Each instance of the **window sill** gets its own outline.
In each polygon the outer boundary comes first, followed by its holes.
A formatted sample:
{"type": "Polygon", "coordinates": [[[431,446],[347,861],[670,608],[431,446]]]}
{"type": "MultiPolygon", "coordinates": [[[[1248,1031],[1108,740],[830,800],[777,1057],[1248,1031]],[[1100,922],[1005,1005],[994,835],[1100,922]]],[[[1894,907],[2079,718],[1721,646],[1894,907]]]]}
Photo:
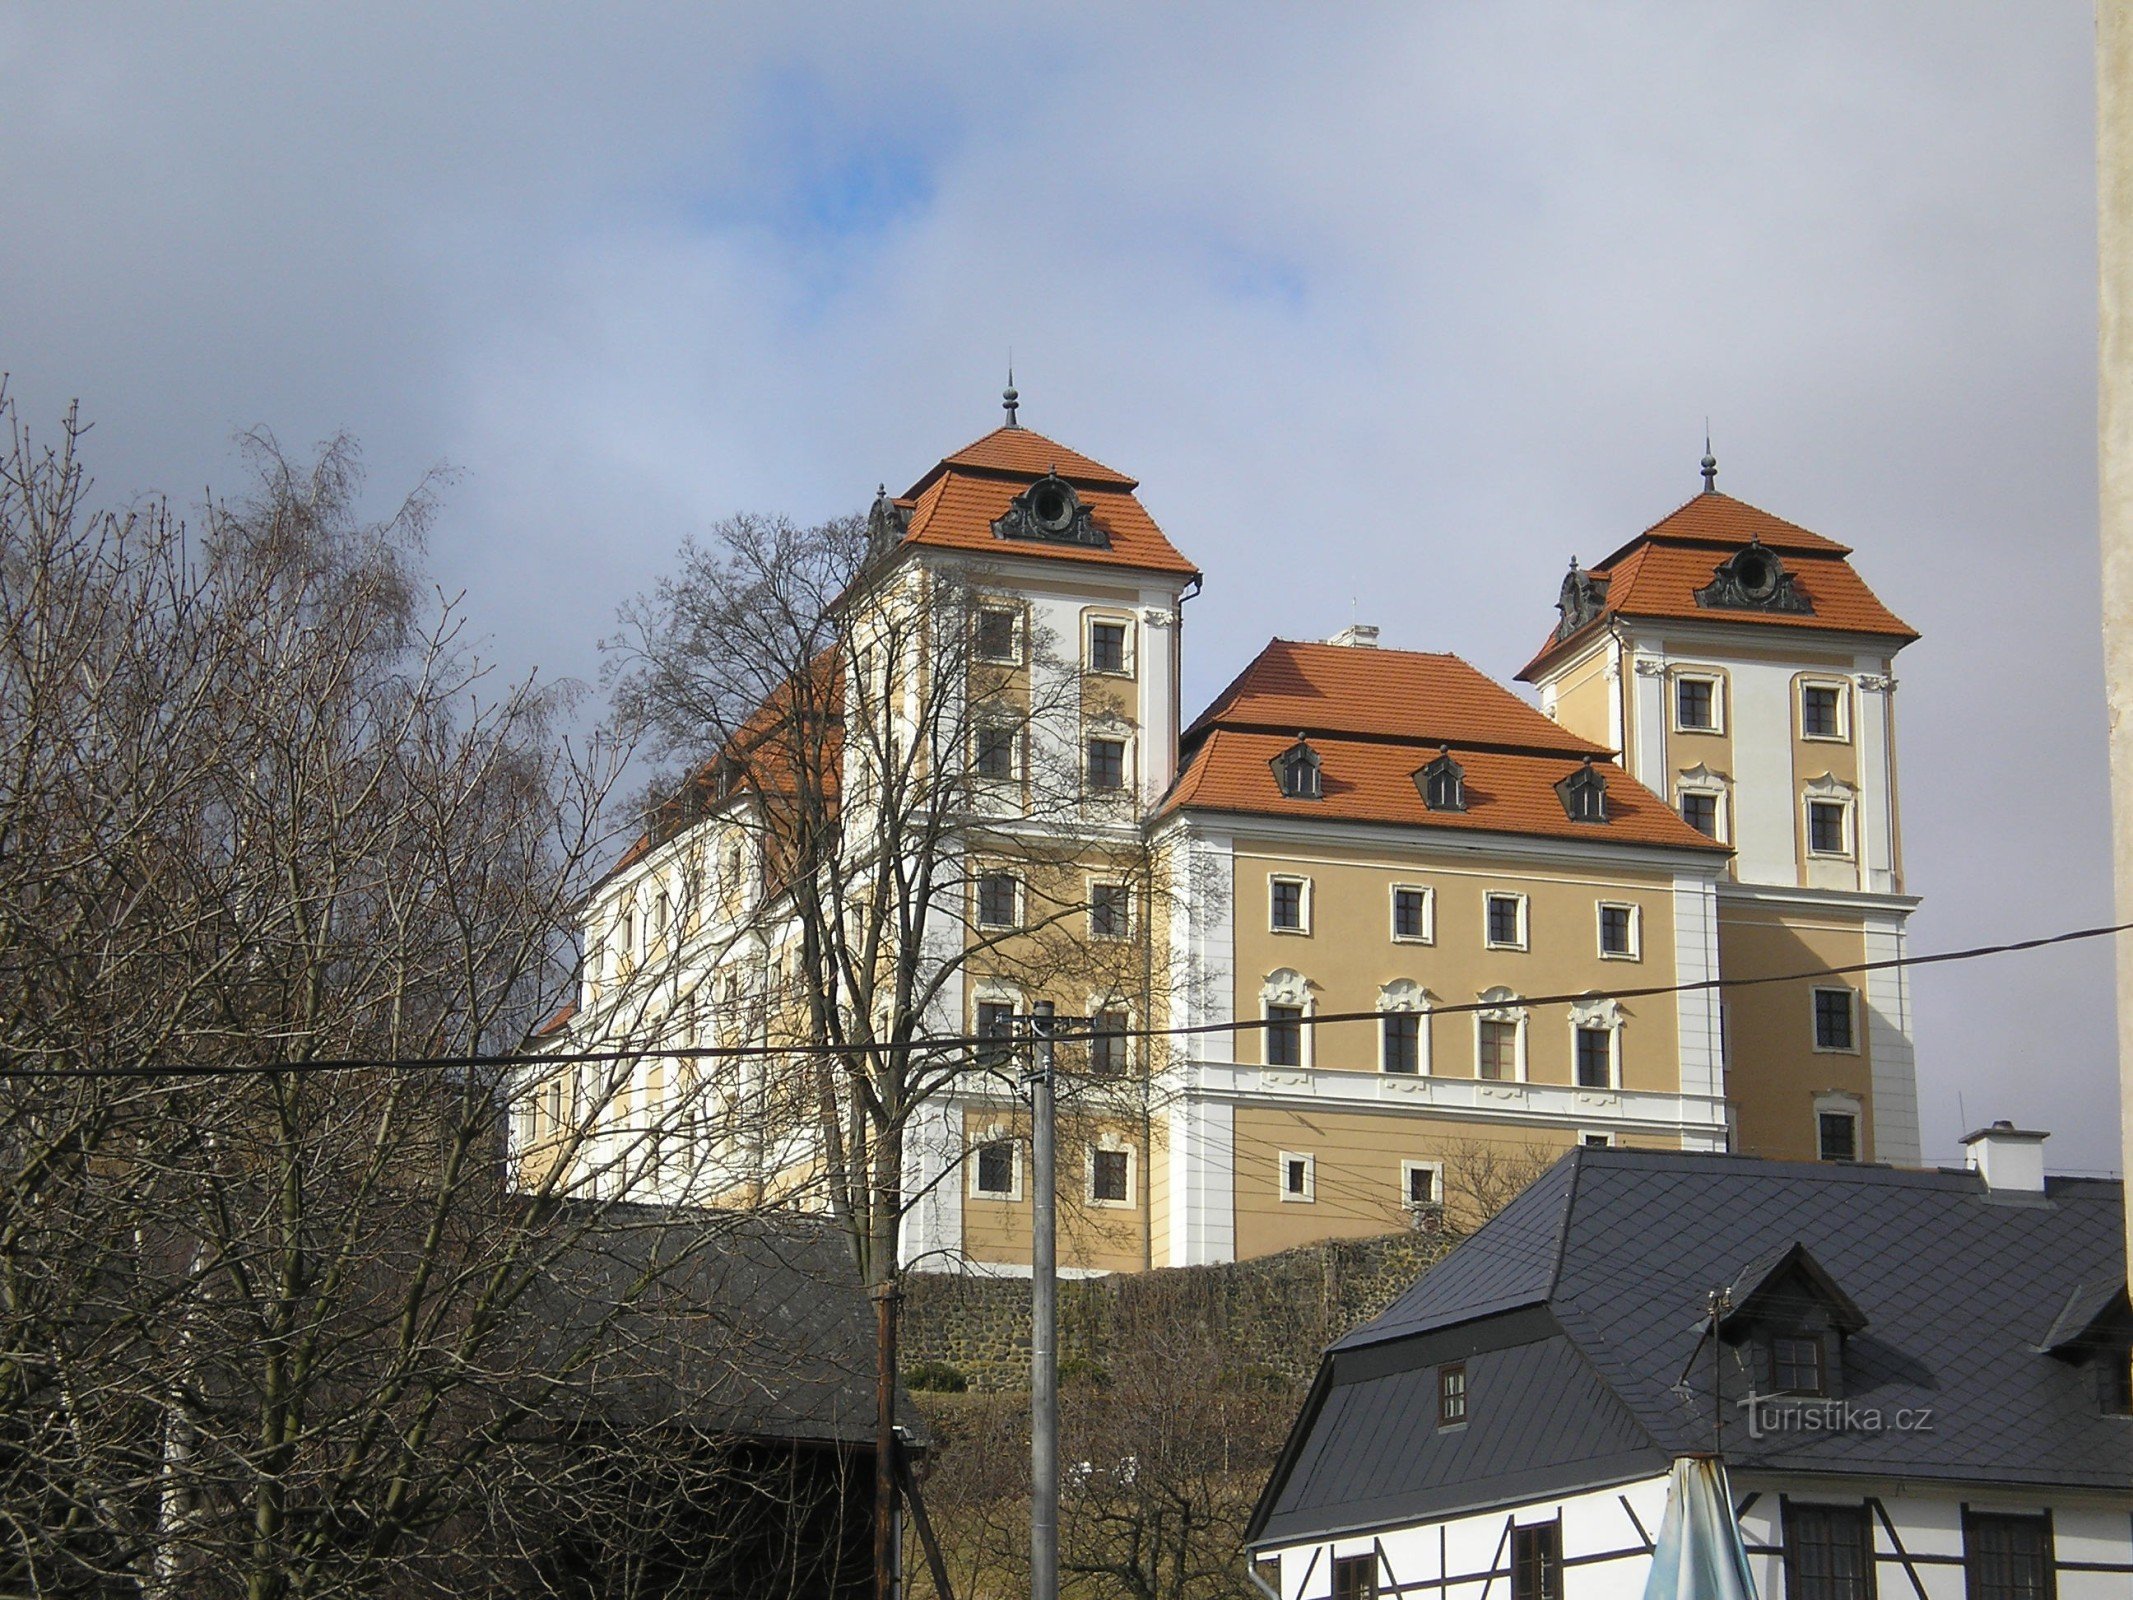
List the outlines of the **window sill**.
{"type": "Polygon", "coordinates": [[[1433,935],[1408,935],[1392,934],[1391,943],[1421,946],[1431,946],[1435,943],[1433,935]]]}
{"type": "Polygon", "coordinates": [[[1608,952],[1604,950],[1598,953],[1601,960],[1636,963],[1641,961],[1641,951],[1608,952]]]}
{"type": "Polygon", "coordinates": [[[1303,927],[1286,927],[1274,925],[1270,925],[1268,930],[1271,934],[1304,937],[1310,937],[1310,929],[1303,927]]]}
{"type": "Polygon", "coordinates": [[[1529,946],[1525,944],[1503,944],[1491,942],[1485,942],[1485,950],[1512,953],[1529,953],[1529,946]]]}

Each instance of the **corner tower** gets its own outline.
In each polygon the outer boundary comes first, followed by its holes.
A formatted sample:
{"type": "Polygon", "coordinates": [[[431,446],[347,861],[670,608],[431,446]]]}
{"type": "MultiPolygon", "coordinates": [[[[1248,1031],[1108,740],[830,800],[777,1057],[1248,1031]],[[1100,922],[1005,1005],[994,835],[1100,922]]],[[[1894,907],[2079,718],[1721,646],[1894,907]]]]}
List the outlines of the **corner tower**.
{"type": "MultiPolygon", "coordinates": [[[[1695,827],[1733,849],[1731,871],[1718,890],[1721,976],[1733,980],[1860,965],[1904,955],[1912,898],[1903,875],[1895,745],[1894,657],[1918,635],[1880,601],[1850,564],[1851,549],[1715,489],[1715,462],[1706,455],[1704,491],[1588,569],[1573,562],[1558,595],[1559,624],[1518,677],[1538,687],[1543,710],[1571,731],[1621,752],[1622,765],[1695,827]]],[[[1752,1155],[1917,1162],[1920,1152],[1907,977],[1900,968],[1726,990],[1727,1083],[1736,1149],[1752,1155]]]]}

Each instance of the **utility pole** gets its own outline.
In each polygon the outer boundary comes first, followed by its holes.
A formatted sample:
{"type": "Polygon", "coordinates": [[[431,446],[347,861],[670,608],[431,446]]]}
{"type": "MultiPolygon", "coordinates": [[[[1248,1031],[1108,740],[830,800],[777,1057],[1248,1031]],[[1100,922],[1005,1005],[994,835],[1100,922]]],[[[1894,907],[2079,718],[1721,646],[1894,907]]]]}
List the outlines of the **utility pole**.
{"type": "Polygon", "coordinates": [[[1052,1037],[1056,1008],[1048,1000],[1035,1003],[1032,1021],[1033,1057],[1030,1078],[1033,1107],[1032,1211],[1032,1314],[1031,1337],[1032,1441],[1031,1600],[1058,1600],[1058,1439],[1054,1045],[1052,1037]]]}

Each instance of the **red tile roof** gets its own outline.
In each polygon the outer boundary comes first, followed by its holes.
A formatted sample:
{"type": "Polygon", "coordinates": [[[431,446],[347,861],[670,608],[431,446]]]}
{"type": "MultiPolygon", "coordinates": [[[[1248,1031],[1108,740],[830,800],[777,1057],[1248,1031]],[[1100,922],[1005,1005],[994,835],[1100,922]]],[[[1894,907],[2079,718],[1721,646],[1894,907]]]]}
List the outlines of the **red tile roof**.
{"type": "Polygon", "coordinates": [[[1125,567],[1197,577],[1198,569],[1171,544],[1135,496],[1136,481],[1025,427],[1003,427],[937,463],[896,503],[907,512],[906,544],[1041,557],[1083,564],[1125,567]],[[1028,541],[1004,541],[993,534],[992,525],[1024,489],[1053,470],[1073,485],[1110,547],[1028,541]]]}
{"type": "Polygon", "coordinates": [[[1691,828],[1657,797],[1611,763],[1593,763],[1606,779],[1607,823],[1572,822],[1554,786],[1584,764],[1574,757],[1454,748],[1453,755],[1465,771],[1466,811],[1431,811],[1424,803],[1411,775],[1435,756],[1434,746],[1313,736],[1310,744],[1321,760],[1322,799],[1291,798],[1282,793],[1271,762],[1294,743],[1294,736],[1215,728],[1195,747],[1162,810],[1166,813],[1189,810],[1342,821],[1725,852],[1728,848],[1691,828]]]}
{"type": "Polygon", "coordinates": [[[1462,750],[1484,747],[1554,753],[1575,758],[1612,753],[1569,732],[1456,655],[1336,646],[1276,639],[1267,646],[1193,723],[1186,740],[1214,726],[1293,734],[1302,731],[1455,746],[1462,750]]]}
{"type": "Polygon", "coordinates": [[[1586,638],[1608,616],[1693,620],[1880,635],[1906,644],[1919,635],[1881,602],[1847,561],[1851,549],[1721,492],[1701,493],[1611,554],[1589,574],[1608,585],[1600,613],[1581,630],[1560,641],[1551,636],[1517,676],[1530,681],[1552,656],[1586,638]],[[1777,552],[1798,589],[1813,603],[1812,613],[1707,608],[1696,604],[1695,592],[1711,582],[1717,568],[1737,550],[1755,541],[1777,552]]]}

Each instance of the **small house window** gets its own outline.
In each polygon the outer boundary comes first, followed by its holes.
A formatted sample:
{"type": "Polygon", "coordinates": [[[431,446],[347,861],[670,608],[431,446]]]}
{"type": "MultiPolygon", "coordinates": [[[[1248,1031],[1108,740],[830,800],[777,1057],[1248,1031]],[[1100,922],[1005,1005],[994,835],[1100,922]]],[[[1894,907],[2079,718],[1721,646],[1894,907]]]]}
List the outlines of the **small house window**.
{"type": "Polygon", "coordinates": [[[982,1040],[1002,1042],[981,1045],[978,1052],[979,1065],[996,1068],[1006,1065],[1009,1054],[1008,1041],[1012,1039],[1014,1028],[1015,1005],[999,1001],[980,1001],[977,1005],[977,1034],[982,1040]]]}
{"type": "Polygon", "coordinates": [[[1011,663],[1018,658],[1016,614],[1013,610],[988,608],[980,610],[975,625],[975,652],[981,660],[1011,663]]]}
{"type": "Polygon", "coordinates": [[[1097,1149],[1092,1151],[1089,1179],[1089,1197],[1092,1202],[1103,1204],[1124,1204],[1130,1200],[1130,1153],[1124,1150],[1097,1149]]]}
{"type": "Polygon", "coordinates": [[[976,739],[976,768],[978,777],[989,780],[1011,780],[1015,777],[1018,731],[1010,724],[987,724],[978,729],[976,739]]]}
{"type": "Polygon", "coordinates": [[[1859,1159],[1859,1118],[1855,1113],[1840,1111],[1819,1111],[1817,1117],[1819,1159],[1826,1162],[1852,1162],[1859,1159]]]}
{"type": "Polygon", "coordinates": [[[1602,956],[1622,959],[1633,958],[1637,953],[1636,928],[1636,909],[1633,905],[1602,902],[1598,908],[1599,951],[1602,956]]]}
{"type": "Polygon", "coordinates": [[[1719,795],[1708,792],[1685,791],[1679,796],[1680,813],[1684,821],[1699,832],[1714,839],[1719,836],[1719,795]]]}
{"type": "Polygon", "coordinates": [[[1420,1068],[1420,1014],[1410,1011],[1393,1011],[1382,1014],[1381,1021],[1383,1070],[1389,1073],[1417,1074],[1420,1068]]]}
{"type": "Polygon", "coordinates": [[[1430,912],[1430,893],[1428,888],[1397,886],[1392,891],[1392,936],[1395,940],[1410,942],[1428,942],[1432,936],[1430,912]]]}
{"type": "Polygon", "coordinates": [[[1852,1052],[1856,1050],[1854,1019],[1854,991],[1848,988],[1818,988],[1813,991],[1813,1016],[1814,1046],[1819,1052],[1852,1052]]]}
{"type": "Polygon", "coordinates": [[[1801,687],[1801,729],[1803,736],[1818,739],[1841,740],[1846,738],[1843,690],[1833,685],[1806,684],[1801,687]]]}
{"type": "Polygon", "coordinates": [[[1322,797],[1320,758],[1299,735],[1298,742],[1274,760],[1274,766],[1281,793],[1284,797],[1315,800],[1322,797]]]}
{"type": "Polygon", "coordinates": [[[1403,1187],[1405,1203],[1410,1209],[1424,1209],[1438,1207],[1442,1202],[1441,1171],[1435,1162],[1410,1161],[1403,1163],[1403,1187]]]}
{"type": "Polygon", "coordinates": [[[1464,1423],[1467,1418],[1467,1372],[1464,1362],[1446,1364],[1438,1368],[1438,1426],[1456,1426],[1464,1423]]]}
{"type": "Polygon", "coordinates": [[[1511,1592],[1511,1600],[1563,1600],[1563,1570],[1560,1521],[1550,1521],[1517,1526],[1514,1531],[1511,1592]]]}
{"type": "Polygon", "coordinates": [[[1273,931],[1302,932],[1306,929],[1305,909],[1306,880],[1296,877],[1275,877],[1270,880],[1270,926],[1273,931]]]}
{"type": "Polygon", "coordinates": [[[1089,667],[1092,672],[1118,674],[1126,670],[1127,625],[1119,621],[1096,620],[1091,622],[1089,629],[1089,667]]]}
{"type": "Polygon", "coordinates": [[[1972,1513],[1964,1515],[1965,1566],[1968,1578],[1968,1600],[2048,1600],[2053,1594],[2053,1541],[2048,1516],[1972,1513]]]}
{"type": "Polygon", "coordinates": [[[1478,1023],[1478,1059],[1477,1074],[1481,1079],[1495,1081],[1514,1081],[1517,1077],[1517,1044],[1518,1026],[1516,1022],[1491,1018],[1481,1018],[1478,1023]]]}
{"type": "Polygon", "coordinates": [[[1464,770],[1445,747],[1432,761],[1414,773],[1414,780],[1427,808],[1432,811],[1459,812],[1466,810],[1463,784],[1464,770]]]}
{"type": "Polygon", "coordinates": [[[1314,1198],[1315,1160],[1311,1155],[1283,1152],[1280,1157],[1281,1196],[1284,1201],[1308,1202],[1314,1198]]]}
{"type": "Polygon", "coordinates": [[[1713,731],[1718,727],[1717,682],[1713,678],[1681,676],[1676,679],[1676,728],[1685,731],[1713,731]]]}
{"type": "Polygon", "coordinates": [[[2133,1416],[2133,1352],[2121,1345],[2104,1349],[2094,1357],[2099,1408],[2105,1416],[2133,1416]]]}
{"type": "Polygon", "coordinates": [[[1575,1029],[1575,1065],[1577,1086],[1589,1089],[1607,1089],[1613,1086],[1613,1050],[1614,1030],[1604,1027],[1580,1026],[1575,1029]]]}
{"type": "Polygon", "coordinates": [[[1012,1198],[1015,1188],[1015,1149],[1011,1140],[997,1139],[981,1145],[977,1153],[976,1192],[981,1195],[999,1198],[1012,1198]]]}
{"type": "Polygon", "coordinates": [[[1841,856],[1849,853],[1847,834],[1848,804],[1838,800],[1809,800],[1807,806],[1808,844],[1812,854],[1841,856]]]}
{"type": "Polygon", "coordinates": [[[1331,1600],[1378,1600],[1377,1569],[1375,1553],[1335,1558],[1332,1565],[1331,1600]]]}
{"type": "Polygon", "coordinates": [[[1499,949],[1524,949],[1526,944],[1525,899],[1523,895],[1511,893],[1492,893],[1486,896],[1485,907],[1487,947],[1499,949]]]}
{"type": "Polygon", "coordinates": [[[1605,775],[1588,762],[1558,785],[1558,792],[1569,820],[1582,823],[1604,823],[1608,821],[1605,775]]]}
{"type": "Polygon", "coordinates": [[[1770,1386],[1774,1393],[1819,1397],[1827,1392],[1823,1342],[1819,1336],[1809,1334],[1793,1336],[1784,1335],[1774,1336],[1769,1343],[1770,1386]]]}
{"type": "Polygon", "coordinates": [[[1131,905],[1130,890],[1126,885],[1110,883],[1092,885],[1090,907],[1090,933],[1095,938],[1123,938],[1129,935],[1131,905]]]}
{"type": "Polygon", "coordinates": [[[1091,1017],[1090,1068],[1093,1075],[1101,1077],[1119,1077],[1126,1071],[1130,1042],[1127,1036],[1130,1026],[1129,1014],[1122,1010],[1099,1010],[1091,1017]]]}
{"type": "Polygon", "coordinates": [[[981,926],[1003,928],[1017,927],[1019,920],[1019,882],[1012,873],[994,872],[981,874],[978,883],[978,921],[981,926]]]}
{"type": "Polygon", "coordinates": [[[1265,1006],[1265,1065],[1281,1067],[1298,1067],[1303,1064],[1302,1051],[1303,1010],[1300,1006],[1270,1003],[1265,1006]]]}
{"type": "Polygon", "coordinates": [[[1115,792],[1124,788],[1126,783],[1126,746],[1123,740],[1111,738],[1090,738],[1086,743],[1086,768],[1088,789],[1097,792],[1115,792]]]}
{"type": "Polygon", "coordinates": [[[1785,1588],[1786,1600],[1871,1600],[1874,1593],[1874,1555],[1868,1516],[1864,1506],[1812,1505],[1793,1501],[1783,1505],[1785,1588]]]}

